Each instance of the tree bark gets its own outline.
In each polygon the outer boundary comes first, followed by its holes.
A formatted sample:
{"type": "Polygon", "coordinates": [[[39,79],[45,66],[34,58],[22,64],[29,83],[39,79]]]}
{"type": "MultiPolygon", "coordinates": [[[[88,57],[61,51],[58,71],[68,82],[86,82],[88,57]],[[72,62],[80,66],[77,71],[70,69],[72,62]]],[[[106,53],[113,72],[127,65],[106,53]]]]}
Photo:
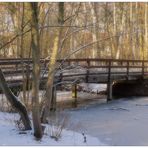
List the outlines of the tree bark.
{"type": "Polygon", "coordinates": [[[40,47],[39,43],[40,39],[39,34],[38,17],[38,3],[34,2],[30,3],[30,4],[32,12],[31,18],[32,32],[32,43],[31,41],[32,50],[33,68],[33,75],[32,92],[32,112],[33,118],[34,132],[34,136],[39,139],[41,139],[43,134],[42,133],[41,123],[40,119],[39,108],[39,88],[40,70],[40,47]]]}

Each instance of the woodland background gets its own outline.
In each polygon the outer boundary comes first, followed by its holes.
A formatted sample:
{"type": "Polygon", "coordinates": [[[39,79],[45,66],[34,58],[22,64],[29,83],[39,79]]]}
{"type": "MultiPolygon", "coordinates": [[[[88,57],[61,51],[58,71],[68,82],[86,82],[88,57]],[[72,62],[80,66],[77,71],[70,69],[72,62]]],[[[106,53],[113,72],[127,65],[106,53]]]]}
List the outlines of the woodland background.
{"type": "MultiPolygon", "coordinates": [[[[62,32],[61,39],[64,40],[58,55],[58,58],[62,58],[75,50],[84,46],[86,47],[72,55],[71,58],[105,58],[128,59],[147,59],[148,57],[148,3],[140,2],[134,2],[130,3],[124,2],[111,3],[99,2],[88,2],[84,3],[80,2],[71,3],[65,2],[64,5],[64,18],[62,26],[63,30],[62,32]],[[95,43],[88,46],[87,44],[91,43],[93,42],[95,43]]],[[[31,10],[28,3],[15,2],[11,3],[2,3],[1,1],[0,6],[0,57],[25,57],[27,58],[32,56],[31,49],[31,31],[30,20],[31,10]]],[[[58,7],[58,3],[43,3],[39,2],[39,23],[40,45],[40,57],[44,58],[50,56],[53,46],[56,35],[60,26],[57,18],[59,15],[58,7]]]]}

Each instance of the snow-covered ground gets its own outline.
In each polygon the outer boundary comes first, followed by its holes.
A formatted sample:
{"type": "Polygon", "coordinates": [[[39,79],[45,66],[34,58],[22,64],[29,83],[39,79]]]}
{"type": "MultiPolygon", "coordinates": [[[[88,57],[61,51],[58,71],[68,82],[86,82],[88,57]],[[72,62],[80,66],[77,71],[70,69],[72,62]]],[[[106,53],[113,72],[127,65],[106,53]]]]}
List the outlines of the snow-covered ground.
{"type": "Polygon", "coordinates": [[[44,136],[41,141],[36,141],[32,135],[33,131],[29,132],[26,134],[19,134],[19,133],[14,124],[14,120],[18,118],[15,114],[5,113],[0,113],[0,145],[108,145],[117,146],[115,145],[121,146],[134,145],[143,146],[148,145],[148,139],[147,141],[148,133],[148,127],[147,129],[148,121],[148,97],[140,97],[138,98],[135,97],[131,98],[125,98],[113,101],[109,103],[97,103],[81,107],[74,109],[67,109],[66,112],[69,117],[68,124],[63,132],[61,137],[58,142],[50,138],[50,134],[44,136]],[[85,133],[87,141],[87,143],[82,143],[84,142],[84,138],[81,133],[85,133]]]}
{"type": "Polygon", "coordinates": [[[37,145],[48,145],[52,146],[59,145],[69,145],[73,146],[78,145],[84,146],[91,145],[105,145],[98,140],[100,139],[87,135],[86,136],[87,140],[88,141],[84,142],[84,136],[80,133],[68,130],[63,130],[62,133],[61,138],[57,141],[56,141],[50,137],[50,126],[48,126],[48,130],[45,129],[45,133],[46,133],[43,137],[41,141],[37,141],[35,140],[33,135],[33,131],[29,131],[25,133],[27,134],[20,134],[20,131],[15,127],[14,120],[15,120],[19,117],[15,114],[9,113],[4,113],[0,112],[0,145],[19,145],[24,146],[37,145]]]}

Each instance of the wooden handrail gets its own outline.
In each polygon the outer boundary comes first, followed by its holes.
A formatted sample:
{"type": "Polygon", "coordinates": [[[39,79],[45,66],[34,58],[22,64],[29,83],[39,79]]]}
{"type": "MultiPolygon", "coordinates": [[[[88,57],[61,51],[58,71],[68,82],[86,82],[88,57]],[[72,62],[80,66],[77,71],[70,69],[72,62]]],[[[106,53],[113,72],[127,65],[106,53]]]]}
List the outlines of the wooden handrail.
{"type": "MultiPolygon", "coordinates": [[[[96,59],[86,58],[84,59],[68,59],[64,60],[63,67],[63,68],[69,65],[72,65],[73,62],[78,64],[84,68],[88,69],[87,70],[86,75],[85,73],[87,82],[88,80],[89,75],[91,75],[89,70],[95,68],[99,69],[103,68],[108,69],[108,72],[103,72],[106,74],[110,75],[116,72],[112,72],[112,69],[125,69],[127,77],[128,77],[131,72],[129,71],[132,69],[141,69],[141,74],[143,77],[146,72],[147,72],[146,69],[148,69],[148,60],[136,60],[114,59],[96,59]],[[94,64],[93,66],[91,62],[96,62],[95,66],[94,64]],[[65,66],[64,63],[67,63],[65,66]],[[97,65],[98,64],[100,65],[97,65]]],[[[20,74],[22,73],[21,68],[23,68],[18,66],[22,64],[22,62],[23,62],[29,65],[30,64],[32,64],[32,59],[28,58],[16,58],[18,59],[12,58],[8,58],[10,59],[0,59],[0,66],[2,67],[7,66],[3,69],[7,70],[3,73],[10,75],[16,74],[20,74]],[[15,69],[14,70],[14,65],[17,68],[15,69]],[[8,66],[8,71],[7,69],[8,66]]],[[[41,59],[41,65],[43,62],[43,70],[45,66],[46,67],[47,64],[44,63],[49,62],[49,60],[44,60],[42,57],[41,59]]],[[[61,59],[59,60],[56,61],[58,62],[62,62],[63,60],[61,59]]],[[[60,75],[62,81],[63,74],[60,75]]],[[[118,71],[115,73],[123,73],[118,71]]],[[[97,70],[97,72],[99,76],[99,72],[97,70]]],[[[32,71],[31,69],[30,72],[32,71]]],[[[81,75],[80,73],[79,75],[81,75]]]]}

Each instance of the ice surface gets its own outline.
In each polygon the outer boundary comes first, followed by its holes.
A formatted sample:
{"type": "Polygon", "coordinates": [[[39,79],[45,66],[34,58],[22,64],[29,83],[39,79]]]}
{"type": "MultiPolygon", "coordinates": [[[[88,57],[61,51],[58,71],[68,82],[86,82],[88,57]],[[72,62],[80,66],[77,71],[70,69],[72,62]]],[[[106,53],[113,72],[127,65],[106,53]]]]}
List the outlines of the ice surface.
{"type": "Polygon", "coordinates": [[[137,97],[133,97],[131,98],[127,98],[116,100],[113,101],[109,103],[97,104],[92,105],[78,109],[72,110],[69,112],[69,110],[67,111],[70,115],[71,123],[74,126],[69,126],[68,129],[74,130],[80,132],[85,131],[87,135],[88,134],[92,136],[98,137],[102,142],[108,144],[106,145],[131,146],[129,145],[136,146],[134,145],[143,146],[148,145],[148,113],[148,97],[143,97],[135,98],[137,97]]]}

